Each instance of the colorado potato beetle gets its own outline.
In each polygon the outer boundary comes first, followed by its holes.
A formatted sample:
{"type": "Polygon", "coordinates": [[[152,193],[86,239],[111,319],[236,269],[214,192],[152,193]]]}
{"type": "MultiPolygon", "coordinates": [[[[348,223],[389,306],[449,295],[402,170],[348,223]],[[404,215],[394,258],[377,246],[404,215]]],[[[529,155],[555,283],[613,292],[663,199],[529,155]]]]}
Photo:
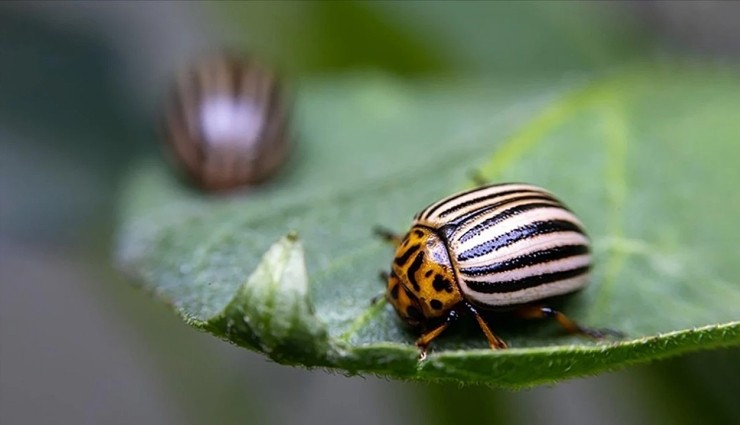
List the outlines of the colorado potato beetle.
{"type": "Polygon", "coordinates": [[[423,332],[416,342],[423,358],[430,343],[462,314],[473,314],[492,349],[506,348],[507,344],[493,333],[479,312],[487,310],[512,310],[522,318],[554,318],[566,331],[598,338],[616,331],[591,329],[579,325],[560,312],[539,303],[544,300],[576,291],[586,286],[591,265],[590,244],[582,224],[571,211],[548,191],[530,184],[506,183],[485,186],[452,195],[430,205],[415,215],[411,228],[404,237],[382,229],[375,229],[384,238],[394,243],[396,250],[390,272],[383,277],[387,280],[386,297],[403,321],[423,332]]]}
{"type": "Polygon", "coordinates": [[[195,183],[207,190],[222,190],[262,181],[274,173],[284,160],[288,151],[287,110],[281,87],[274,73],[254,59],[228,54],[219,54],[196,63],[180,74],[166,101],[164,119],[165,137],[176,162],[195,183]]]}

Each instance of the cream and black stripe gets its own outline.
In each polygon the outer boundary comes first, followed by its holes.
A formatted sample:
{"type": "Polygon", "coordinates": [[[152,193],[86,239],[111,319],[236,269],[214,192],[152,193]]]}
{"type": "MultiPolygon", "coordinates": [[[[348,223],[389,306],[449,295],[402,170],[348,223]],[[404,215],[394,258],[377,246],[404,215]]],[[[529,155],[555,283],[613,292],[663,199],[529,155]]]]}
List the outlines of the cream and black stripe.
{"type": "Polygon", "coordinates": [[[416,215],[414,223],[436,229],[446,242],[461,291],[469,301],[482,306],[498,307],[514,305],[575,291],[586,285],[591,259],[588,239],[581,223],[574,214],[550,193],[538,187],[525,184],[509,183],[483,187],[453,195],[431,205],[416,215]]]}
{"type": "Polygon", "coordinates": [[[178,163],[203,187],[209,189],[222,189],[259,181],[269,176],[283,161],[288,150],[287,109],[280,85],[272,72],[256,61],[231,55],[218,55],[203,60],[181,73],[167,101],[165,113],[165,127],[167,140],[178,163]]]}

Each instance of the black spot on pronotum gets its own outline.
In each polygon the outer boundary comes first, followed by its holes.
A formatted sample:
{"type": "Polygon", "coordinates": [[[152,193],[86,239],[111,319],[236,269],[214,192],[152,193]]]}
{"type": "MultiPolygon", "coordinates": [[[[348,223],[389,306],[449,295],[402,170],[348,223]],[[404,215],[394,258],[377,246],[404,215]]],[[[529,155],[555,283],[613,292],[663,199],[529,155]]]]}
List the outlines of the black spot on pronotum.
{"type": "Polygon", "coordinates": [[[449,293],[452,292],[452,285],[450,281],[442,276],[438,274],[436,274],[433,283],[433,288],[438,292],[445,291],[449,293]]]}
{"type": "Polygon", "coordinates": [[[436,299],[432,299],[430,302],[430,306],[434,309],[437,310],[441,310],[443,306],[442,302],[436,299]]]}
{"type": "Polygon", "coordinates": [[[429,269],[430,270],[427,270],[424,274],[425,277],[428,278],[433,274],[433,270],[429,269]]]}
{"type": "Polygon", "coordinates": [[[397,256],[394,260],[395,264],[399,266],[403,266],[414,253],[420,246],[419,244],[415,244],[407,250],[400,256],[397,256]]]}
{"type": "Polygon", "coordinates": [[[423,317],[419,309],[414,306],[408,306],[406,310],[407,316],[413,319],[420,321],[424,318],[423,317]]]}
{"type": "Polygon", "coordinates": [[[417,237],[421,238],[424,234],[421,230],[417,229],[416,228],[413,232],[417,237]]]}
{"type": "Polygon", "coordinates": [[[418,292],[420,291],[420,287],[418,283],[416,278],[416,274],[422,266],[424,259],[424,251],[420,251],[415,258],[413,262],[409,267],[407,271],[407,276],[409,281],[412,285],[414,289],[418,292]]]}
{"type": "Polygon", "coordinates": [[[392,288],[391,287],[390,294],[393,300],[398,299],[399,293],[399,284],[395,284],[392,288]]]}

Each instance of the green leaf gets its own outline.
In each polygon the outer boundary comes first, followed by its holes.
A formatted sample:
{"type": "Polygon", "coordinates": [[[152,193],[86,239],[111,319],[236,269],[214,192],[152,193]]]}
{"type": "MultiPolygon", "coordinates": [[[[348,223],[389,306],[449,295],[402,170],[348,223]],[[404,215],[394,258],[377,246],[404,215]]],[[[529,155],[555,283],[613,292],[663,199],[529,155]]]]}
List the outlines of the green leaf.
{"type": "Polygon", "coordinates": [[[191,325],[286,364],[335,368],[351,373],[374,373],[398,378],[486,383],[501,386],[522,387],[591,374],[692,351],[740,344],[740,264],[736,261],[740,197],[733,195],[739,178],[740,79],[734,70],[649,65],[598,78],[549,81],[516,80],[470,83],[441,82],[411,85],[372,75],[307,83],[298,94],[295,126],[296,150],[281,176],[264,186],[225,196],[206,195],[182,185],[162,163],[146,160],[133,169],[123,196],[117,255],[119,264],[158,298],[172,305],[191,325]],[[565,335],[552,323],[491,320],[491,327],[512,346],[507,350],[491,351],[473,322],[450,328],[434,345],[427,360],[418,362],[413,333],[405,328],[387,303],[370,303],[384,289],[377,272],[389,267],[393,250],[372,236],[371,227],[378,224],[405,231],[413,214],[437,198],[471,185],[467,178],[477,168],[493,181],[526,181],[552,189],[582,218],[594,242],[595,262],[592,284],[561,307],[568,315],[589,326],[618,328],[628,336],[622,340],[597,341],[565,335]]]}

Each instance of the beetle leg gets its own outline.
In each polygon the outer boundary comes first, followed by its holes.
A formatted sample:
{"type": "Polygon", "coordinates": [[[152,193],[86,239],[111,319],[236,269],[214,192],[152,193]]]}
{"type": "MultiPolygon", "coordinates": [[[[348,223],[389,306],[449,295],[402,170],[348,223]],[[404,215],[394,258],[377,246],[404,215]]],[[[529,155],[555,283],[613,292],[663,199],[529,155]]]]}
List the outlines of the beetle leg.
{"type": "Polygon", "coordinates": [[[390,243],[395,247],[399,246],[404,238],[401,235],[397,234],[392,231],[385,228],[378,226],[373,227],[373,232],[378,236],[384,240],[390,243]]]}
{"type": "Polygon", "coordinates": [[[457,311],[453,309],[447,315],[444,320],[440,325],[428,332],[426,332],[419,338],[417,340],[415,344],[420,350],[419,360],[421,361],[425,359],[427,355],[426,352],[428,347],[431,343],[436,338],[453,323],[458,319],[459,315],[457,311]]]}
{"type": "Polygon", "coordinates": [[[439,336],[449,325],[446,321],[440,325],[432,330],[423,334],[420,338],[417,339],[415,345],[420,349],[419,360],[421,361],[427,358],[427,349],[431,342],[439,336]]]}
{"type": "Polygon", "coordinates": [[[496,336],[490,329],[485,321],[479,314],[475,314],[475,318],[484,334],[485,335],[492,350],[503,349],[507,348],[508,346],[505,341],[496,336]]]}
{"type": "Polygon", "coordinates": [[[479,326],[483,332],[488,342],[491,349],[494,350],[507,348],[508,346],[505,341],[504,341],[495,335],[475,307],[471,305],[466,303],[467,308],[474,316],[479,326]]]}
{"type": "Polygon", "coordinates": [[[624,336],[621,332],[609,329],[597,329],[585,327],[572,320],[562,313],[549,307],[535,305],[533,306],[524,306],[517,310],[516,314],[521,317],[527,319],[542,319],[551,318],[556,320],[561,327],[571,334],[579,334],[588,336],[592,338],[600,339],[610,335],[620,337],[624,336]]]}

